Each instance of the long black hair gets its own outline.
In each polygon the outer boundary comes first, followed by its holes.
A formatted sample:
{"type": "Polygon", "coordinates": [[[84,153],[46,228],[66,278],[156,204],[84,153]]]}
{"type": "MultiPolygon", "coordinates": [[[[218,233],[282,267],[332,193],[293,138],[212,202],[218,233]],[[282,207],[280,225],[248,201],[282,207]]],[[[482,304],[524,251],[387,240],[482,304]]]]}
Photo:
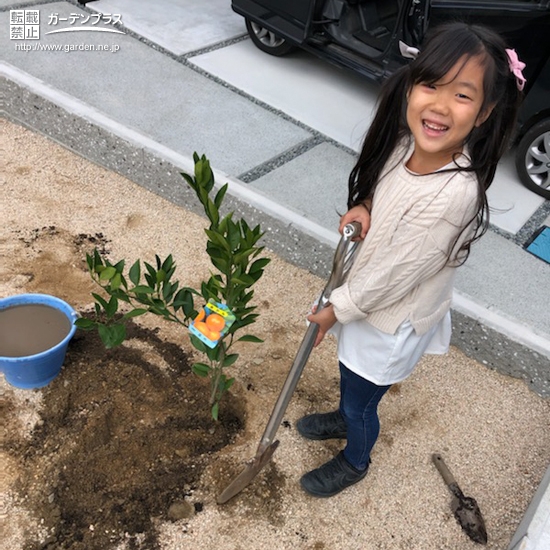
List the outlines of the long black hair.
{"type": "Polygon", "coordinates": [[[390,156],[401,141],[411,136],[406,120],[406,100],[408,91],[415,85],[421,83],[433,84],[441,79],[462,59],[478,58],[484,69],[484,100],[480,113],[492,108],[492,112],[486,121],[472,130],[465,140],[471,159],[471,165],[467,168],[457,166],[455,170],[466,170],[475,172],[479,187],[476,213],[470,222],[476,221],[473,237],[463,244],[460,250],[466,253],[460,263],[466,259],[472,243],[484,234],[490,222],[486,192],[493,180],[499,159],[506,150],[514,129],[518,106],[521,98],[514,75],[510,71],[506,45],[500,36],[486,27],[457,22],[437,26],[428,36],[417,59],[397,71],[383,84],[375,116],[365,138],[358,160],[349,177],[348,209],[372,197],[390,156]]]}

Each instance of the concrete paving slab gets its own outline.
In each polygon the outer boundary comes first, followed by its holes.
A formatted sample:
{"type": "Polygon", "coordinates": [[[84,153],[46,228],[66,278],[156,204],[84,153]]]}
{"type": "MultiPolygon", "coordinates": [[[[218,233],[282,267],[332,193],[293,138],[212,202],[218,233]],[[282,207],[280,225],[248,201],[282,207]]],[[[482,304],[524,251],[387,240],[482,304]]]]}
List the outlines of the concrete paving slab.
{"type": "MultiPolygon", "coordinates": [[[[92,33],[42,35],[39,43],[41,48],[81,45],[119,47],[119,51],[18,51],[6,32],[1,34],[0,43],[5,59],[11,64],[67,94],[82,101],[131,128],[135,128],[172,149],[190,157],[194,151],[207,153],[217,167],[229,173],[239,174],[309,138],[308,132],[242,97],[129,36],[92,33]]],[[[42,13],[57,13],[61,17],[69,17],[71,13],[87,13],[67,3],[59,2],[39,7],[42,13]]],[[[0,28],[8,28],[9,12],[0,13],[0,28]]],[[[42,17],[42,30],[46,28],[47,17],[42,17]]]]}
{"type": "Polygon", "coordinates": [[[323,143],[251,183],[251,186],[301,215],[327,228],[337,228],[340,216],[346,209],[347,189],[346,181],[342,180],[342,174],[350,172],[355,162],[355,157],[345,151],[327,143],[323,143]]]}
{"type": "Polygon", "coordinates": [[[360,149],[362,140],[371,121],[378,90],[377,86],[349,72],[335,67],[303,51],[297,51],[283,57],[270,56],[256,48],[249,39],[221,49],[190,58],[191,63],[231,84],[271,106],[282,111],[344,145],[356,151],[360,149]]]}
{"type": "Polygon", "coordinates": [[[124,26],[143,37],[173,53],[179,55],[211,46],[211,45],[240,36],[246,32],[242,18],[232,11],[230,3],[226,0],[205,0],[198,2],[194,0],[157,0],[153,2],[137,2],[133,0],[103,0],[87,5],[92,10],[104,13],[121,13],[124,26]]]}

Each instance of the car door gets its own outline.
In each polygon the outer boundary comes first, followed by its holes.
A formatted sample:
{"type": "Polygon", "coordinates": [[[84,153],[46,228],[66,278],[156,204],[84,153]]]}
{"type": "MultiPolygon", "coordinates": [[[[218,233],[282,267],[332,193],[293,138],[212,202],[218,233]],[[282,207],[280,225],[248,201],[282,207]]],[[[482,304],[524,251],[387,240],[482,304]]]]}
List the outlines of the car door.
{"type": "Polygon", "coordinates": [[[412,0],[408,8],[405,21],[405,42],[409,45],[416,47],[420,45],[425,35],[429,23],[431,2],[428,0],[412,0]]]}

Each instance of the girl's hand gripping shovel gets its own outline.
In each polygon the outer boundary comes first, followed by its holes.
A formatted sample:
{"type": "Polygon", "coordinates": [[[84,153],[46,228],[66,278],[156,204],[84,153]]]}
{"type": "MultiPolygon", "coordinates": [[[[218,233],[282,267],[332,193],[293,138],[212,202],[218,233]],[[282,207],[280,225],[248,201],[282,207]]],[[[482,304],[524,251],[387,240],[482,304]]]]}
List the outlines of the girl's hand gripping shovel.
{"type": "MultiPolygon", "coordinates": [[[[273,441],[284,414],[311,352],[319,329],[318,324],[310,323],[284,384],[283,388],[275,405],[257,449],[255,457],[247,463],[245,468],[226,488],[219,496],[216,502],[223,504],[244,489],[255,477],[269,461],[280,441],[273,441]]],[[[346,273],[351,265],[354,251],[358,243],[351,240],[359,235],[361,227],[359,223],[354,222],[345,226],[334,256],[331,275],[319,299],[317,311],[321,310],[329,301],[330,294],[334,288],[340,286],[346,273]]]]}

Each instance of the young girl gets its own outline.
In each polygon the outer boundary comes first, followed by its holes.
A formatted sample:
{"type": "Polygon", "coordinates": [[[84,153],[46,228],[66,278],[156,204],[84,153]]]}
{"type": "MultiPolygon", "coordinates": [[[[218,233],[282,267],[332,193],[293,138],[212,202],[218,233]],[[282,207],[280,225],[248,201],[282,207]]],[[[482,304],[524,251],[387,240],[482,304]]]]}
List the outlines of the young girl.
{"type": "Polygon", "coordinates": [[[342,217],[340,230],[349,221],[361,221],[363,239],[345,283],[332,292],[329,306],[307,318],[320,326],[317,346],[330,328],[337,334],[341,392],[339,409],[329,413],[308,415],[297,422],[298,432],[310,439],[347,438],[346,447],[334,459],[301,477],[302,487],[313,496],[330,497],[366,476],[372,449],[379,434],[378,403],[392,385],[408,377],[424,353],[446,353],[450,340],[450,310],[455,268],[466,260],[472,243],[486,231],[488,223],[487,190],[513,130],[517,107],[524,81],[520,70],[524,67],[513,50],[507,50],[501,38],[488,28],[451,22],[436,29],[414,61],[394,74],[384,85],[377,113],[366,137],[360,156],[349,178],[348,212],[342,217]]]}

